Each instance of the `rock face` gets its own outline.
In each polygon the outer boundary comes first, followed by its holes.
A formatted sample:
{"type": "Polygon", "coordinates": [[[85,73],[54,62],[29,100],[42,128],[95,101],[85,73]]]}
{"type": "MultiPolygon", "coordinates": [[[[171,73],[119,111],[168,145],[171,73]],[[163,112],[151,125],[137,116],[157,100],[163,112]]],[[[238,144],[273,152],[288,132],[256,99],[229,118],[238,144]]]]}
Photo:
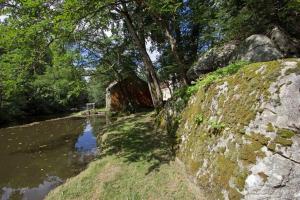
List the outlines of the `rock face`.
{"type": "Polygon", "coordinates": [[[282,53],[280,52],[272,41],[271,39],[264,35],[253,35],[249,37],[238,47],[238,48],[235,53],[233,60],[241,60],[253,62],[258,62],[276,60],[284,57],[282,53]]]}
{"type": "Polygon", "coordinates": [[[177,155],[180,160],[184,162],[189,172],[196,183],[210,194],[212,199],[244,199],[249,200],[272,199],[277,200],[300,199],[300,58],[250,64],[240,69],[236,74],[220,79],[201,87],[195,95],[191,97],[187,106],[181,114],[181,119],[176,120],[180,123],[176,134],[181,140],[177,155]]]}
{"type": "Polygon", "coordinates": [[[150,92],[147,83],[135,76],[131,76],[119,82],[115,81],[116,82],[111,83],[107,89],[106,90],[106,109],[109,111],[123,111],[127,109],[131,109],[138,110],[142,108],[151,108],[154,106],[153,105],[150,92]]]}
{"type": "Polygon", "coordinates": [[[237,47],[238,42],[237,44],[236,40],[226,44],[220,47],[213,48],[211,49],[198,59],[196,65],[191,68],[188,72],[188,76],[190,80],[194,80],[198,78],[199,76],[200,75],[205,73],[210,72],[218,68],[223,67],[229,64],[229,63],[232,59],[234,54],[233,54],[237,47]]]}

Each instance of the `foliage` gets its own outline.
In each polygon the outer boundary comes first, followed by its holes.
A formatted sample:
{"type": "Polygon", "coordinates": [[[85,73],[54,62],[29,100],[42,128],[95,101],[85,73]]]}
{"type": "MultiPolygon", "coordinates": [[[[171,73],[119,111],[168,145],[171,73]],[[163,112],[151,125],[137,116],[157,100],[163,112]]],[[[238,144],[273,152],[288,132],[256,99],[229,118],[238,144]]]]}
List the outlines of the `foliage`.
{"type": "Polygon", "coordinates": [[[218,134],[225,128],[225,124],[223,123],[218,122],[214,120],[210,120],[208,123],[211,128],[213,134],[218,134]]]}
{"type": "Polygon", "coordinates": [[[8,17],[4,22],[0,23],[0,34],[1,38],[0,43],[0,65],[1,69],[0,78],[0,123],[10,120],[15,120],[19,118],[24,118],[28,115],[40,115],[63,111],[83,103],[86,95],[83,77],[83,71],[76,68],[75,64],[78,57],[78,52],[74,49],[71,41],[62,39],[54,40],[54,34],[53,19],[55,11],[50,9],[44,1],[8,2],[2,2],[7,3],[1,11],[2,14],[8,15],[8,17]]]}
{"type": "MultiPolygon", "coordinates": [[[[234,39],[241,40],[253,33],[266,33],[274,25],[282,27],[292,36],[299,37],[299,0],[288,0],[284,1],[274,0],[244,0],[240,1],[232,0],[188,0],[184,1],[174,0],[124,1],[106,0],[102,1],[90,0],[86,1],[80,0],[53,1],[43,0],[19,0],[13,1],[5,0],[0,2],[0,15],[5,15],[6,19],[0,23],[0,95],[0,107],[1,121],[10,116],[23,116],[40,112],[54,112],[75,106],[75,102],[83,102],[84,96],[89,92],[89,100],[95,102],[99,105],[103,105],[105,88],[114,80],[121,80],[129,74],[135,73],[147,80],[153,97],[160,101],[160,90],[158,82],[169,82],[171,78],[179,80],[185,77],[187,70],[195,61],[200,53],[205,52],[209,48],[225,41],[234,39]],[[89,68],[98,73],[91,75],[87,88],[82,78],[86,72],[77,68],[89,68]],[[155,49],[159,52],[156,64],[149,58],[148,45],[150,40],[152,45],[150,49],[155,49]],[[31,113],[32,107],[36,107],[35,113],[31,113]],[[45,106],[38,106],[42,101],[45,106]],[[56,72],[59,76],[53,77],[56,72]]],[[[204,77],[194,86],[190,87],[186,86],[175,92],[175,96],[181,96],[185,103],[200,87],[207,87],[214,80],[231,73],[222,70],[204,77]]]]}
{"type": "Polygon", "coordinates": [[[85,102],[86,98],[86,94],[85,90],[86,86],[84,81],[82,80],[82,76],[81,72],[77,69],[73,67],[69,66],[70,67],[55,67],[47,68],[46,72],[42,75],[37,77],[32,84],[34,91],[31,101],[32,102],[30,106],[35,109],[35,113],[50,113],[54,111],[61,111],[70,108],[81,106],[85,102]]]}
{"type": "Polygon", "coordinates": [[[188,87],[183,87],[175,91],[173,95],[174,99],[183,98],[186,104],[192,95],[193,95],[201,88],[207,88],[215,81],[222,78],[236,73],[240,69],[248,64],[248,62],[243,61],[239,61],[235,63],[233,63],[223,68],[220,68],[213,72],[207,74],[202,77],[200,77],[196,84],[188,87]]]}
{"type": "Polygon", "coordinates": [[[195,118],[195,121],[197,125],[200,125],[204,120],[204,116],[201,114],[197,114],[195,118]]]}
{"type": "Polygon", "coordinates": [[[228,1],[221,1],[218,5],[219,10],[218,17],[217,21],[222,27],[225,37],[229,39],[243,39],[248,36],[252,34],[263,33],[267,33],[271,27],[275,25],[284,28],[287,32],[296,37],[299,37],[299,30],[297,26],[299,19],[299,0],[287,0],[283,1],[279,0],[246,0],[240,1],[230,0],[228,1]]]}
{"type": "Polygon", "coordinates": [[[200,78],[199,79],[195,85],[188,88],[187,93],[188,96],[190,96],[196,93],[199,89],[200,88],[207,88],[215,81],[221,78],[234,74],[241,68],[248,64],[248,62],[243,61],[239,61],[234,63],[233,63],[223,68],[221,68],[204,76],[200,78]]]}

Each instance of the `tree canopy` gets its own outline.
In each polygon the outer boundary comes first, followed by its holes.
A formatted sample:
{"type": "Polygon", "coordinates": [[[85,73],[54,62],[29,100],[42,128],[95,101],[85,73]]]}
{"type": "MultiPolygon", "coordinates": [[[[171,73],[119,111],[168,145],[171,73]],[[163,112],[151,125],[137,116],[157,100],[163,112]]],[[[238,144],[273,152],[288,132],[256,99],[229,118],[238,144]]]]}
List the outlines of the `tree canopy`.
{"type": "Polygon", "coordinates": [[[229,40],[242,40],[254,33],[267,33],[273,25],[282,27],[291,35],[299,39],[300,4],[299,0],[182,0],[63,0],[0,0],[0,15],[3,19],[0,24],[0,120],[34,114],[42,114],[62,111],[79,106],[89,99],[103,106],[105,89],[111,81],[121,79],[132,73],[136,73],[148,83],[154,104],[157,108],[162,105],[162,96],[159,84],[175,76],[183,84],[191,83],[186,76],[187,71],[201,53],[213,46],[229,40]],[[157,60],[151,60],[148,47],[151,41],[151,49],[155,49],[159,52],[157,60]],[[85,77],[89,71],[89,78],[85,77]]]}

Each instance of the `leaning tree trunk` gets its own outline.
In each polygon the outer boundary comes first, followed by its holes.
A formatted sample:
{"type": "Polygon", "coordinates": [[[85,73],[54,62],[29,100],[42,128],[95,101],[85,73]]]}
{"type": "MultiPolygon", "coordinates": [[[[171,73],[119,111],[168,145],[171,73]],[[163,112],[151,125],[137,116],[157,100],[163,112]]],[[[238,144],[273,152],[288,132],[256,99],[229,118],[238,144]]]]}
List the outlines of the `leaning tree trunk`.
{"type": "MultiPolygon", "coordinates": [[[[173,36],[172,32],[168,25],[162,18],[159,13],[153,12],[152,15],[153,21],[154,19],[165,32],[165,35],[168,40],[171,47],[171,50],[173,55],[175,59],[175,61],[178,66],[180,70],[180,76],[182,80],[185,85],[187,85],[191,82],[188,79],[187,74],[188,68],[184,62],[184,60],[180,54],[179,50],[178,45],[177,39],[173,36]]],[[[142,4],[146,5],[148,7],[147,1],[136,1],[137,3],[141,5],[142,4]]]]}
{"type": "Polygon", "coordinates": [[[142,57],[143,62],[146,70],[146,74],[151,95],[153,103],[155,108],[161,107],[163,102],[163,98],[158,79],[152,62],[146,50],[145,46],[145,42],[141,40],[136,32],[131,18],[128,12],[127,11],[126,6],[127,5],[123,4],[124,11],[116,10],[119,12],[124,16],[124,19],[127,26],[129,32],[132,38],[142,57]]]}

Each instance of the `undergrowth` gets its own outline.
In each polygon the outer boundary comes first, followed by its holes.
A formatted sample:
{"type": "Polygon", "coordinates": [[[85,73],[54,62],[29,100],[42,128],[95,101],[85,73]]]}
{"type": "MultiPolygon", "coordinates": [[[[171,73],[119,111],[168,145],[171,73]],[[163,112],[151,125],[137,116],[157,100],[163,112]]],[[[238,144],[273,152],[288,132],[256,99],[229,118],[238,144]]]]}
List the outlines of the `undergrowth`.
{"type": "Polygon", "coordinates": [[[232,75],[238,72],[242,67],[246,66],[250,62],[243,61],[239,61],[234,63],[233,63],[223,68],[220,68],[215,71],[202,76],[197,81],[195,85],[189,86],[184,87],[180,88],[174,92],[174,99],[182,98],[183,99],[185,103],[187,103],[191,96],[195,94],[200,88],[207,88],[215,81],[221,78],[232,75]]]}

